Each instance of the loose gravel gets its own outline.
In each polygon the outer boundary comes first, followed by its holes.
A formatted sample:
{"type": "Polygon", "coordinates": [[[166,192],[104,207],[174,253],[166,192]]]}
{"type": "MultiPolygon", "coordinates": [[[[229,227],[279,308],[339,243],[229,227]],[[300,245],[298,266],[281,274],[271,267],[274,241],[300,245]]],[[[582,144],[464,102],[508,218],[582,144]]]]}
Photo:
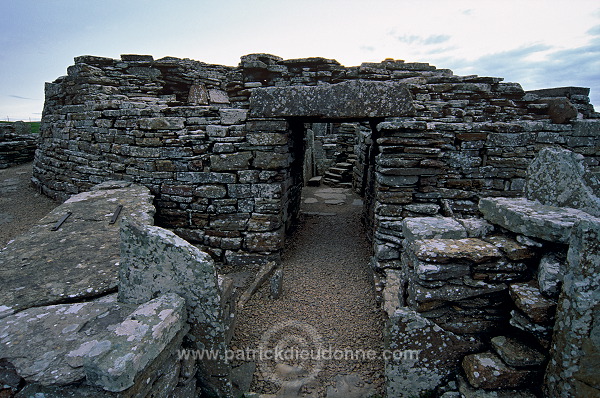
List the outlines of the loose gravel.
{"type": "Polygon", "coordinates": [[[25,232],[39,220],[59,204],[51,199],[41,194],[31,185],[32,163],[27,163],[21,165],[15,166],[5,169],[0,169],[0,248],[2,248],[11,240],[17,236],[25,232]]]}
{"type": "Polygon", "coordinates": [[[236,350],[264,348],[313,348],[318,345],[331,350],[338,358],[329,359],[326,352],[322,355],[323,361],[293,357],[284,361],[258,360],[251,391],[273,394],[280,390],[282,383],[300,379],[306,381],[300,393],[310,396],[325,397],[327,386],[333,386],[335,376],[357,374],[362,381],[370,384],[378,394],[382,395],[383,383],[383,360],[363,358],[361,354],[370,351],[380,354],[382,349],[384,316],[376,301],[372,270],[369,265],[370,247],[360,221],[361,213],[360,200],[347,189],[317,188],[304,188],[303,213],[298,229],[287,241],[282,262],[283,272],[283,291],[281,297],[275,300],[269,298],[269,287],[264,285],[238,313],[238,321],[231,349],[236,350]],[[341,359],[341,352],[347,357],[341,359]]]}

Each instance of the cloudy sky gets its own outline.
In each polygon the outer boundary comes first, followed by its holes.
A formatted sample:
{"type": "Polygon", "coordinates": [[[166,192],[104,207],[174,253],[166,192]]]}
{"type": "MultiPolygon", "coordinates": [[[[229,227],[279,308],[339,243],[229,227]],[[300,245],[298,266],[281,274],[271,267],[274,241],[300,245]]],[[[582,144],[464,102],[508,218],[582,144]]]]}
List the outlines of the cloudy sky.
{"type": "Polygon", "coordinates": [[[386,58],[403,59],[410,62],[427,62],[441,68],[451,68],[455,74],[505,77],[505,81],[520,82],[525,90],[564,86],[590,86],[592,101],[600,111],[600,3],[596,0],[491,1],[407,0],[148,0],[0,0],[0,120],[40,120],[43,103],[43,84],[65,74],[74,57],[86,54],[117,58],[124,53],[151,54],[156,58],[172,56],[225,65],[238,65],[240,55],[259,52],[275,54],[287,59],[315,56],[337,59],[343,65],[354,66],[364,62],[378,62],[386,58]]]}

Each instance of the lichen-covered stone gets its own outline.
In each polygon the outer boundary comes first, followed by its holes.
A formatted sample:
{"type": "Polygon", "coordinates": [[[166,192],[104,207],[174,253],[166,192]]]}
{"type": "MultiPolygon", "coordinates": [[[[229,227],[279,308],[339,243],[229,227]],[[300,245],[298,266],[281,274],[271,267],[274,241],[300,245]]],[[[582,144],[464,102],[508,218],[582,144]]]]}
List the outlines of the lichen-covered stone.
{"type": "Polygon", "coordinates": [[[32,307],[95,297],[114,291],[117,287],[118,277],[118,264],[120,260],[119,245],[119,217],[113,225],[110,222],[119,204],[123,206],[120,217],[126,216],[144,223],[153,223],[154,210],[153,197],[145,186],[133,185],[122,187],[122,183],[108,183],[96,190],[75,195],[44,217],[26,233],[18,237],[0,252],[0,278],[5,286],[0,291],[0,311],[5,313],[17,311],[32,307]],[[68,211],[72,213],[57,231],[50,230],[68,211]]]}
{"type": "Polygon", "coordinates": [[[546,205],[575,208],[585,211],[597,217],[600,217],[600,201],[597,177],[587,170],[584,164],[582,155],[562,148],[543,148],[528,168],[527,191],[527,198],[531,200],[537,200],[546,205]]]}
{"type": "Polygon", "coordinates": [[[466,229],[457,221],[449,217],[414,217],[410,218],[405,218],[402,222],[402,230],[405,238],[410,240],[425,239],[459,239],[467,237],[466,229]]]}
{"type": "Polygon", "coordinates": [[[462,364],[469,383],[476,388],[490,389],[509,388],[517,388],[522,387],[530,381],[535,372],[527,369],[518,369],[507,366],[498,356],[491,352],[472,354],[464,357],[462,364]]]}
{"type": "Polygon", "coordinates": [[[556,253],[548,253],[543,255],[539,263],[537,279],[539,286],[541,292],[548,297],[554,298],[558,298],[564,275],[565,266],[564,264],[565,260],[556,255],[556,253]]]}
{"type": "Polygon", "coordinates": [[[567,257],[567,265],[564,275],[563,288],[559,300],[551,352],[551,358],[545,375],[544,392],[547,396],[576,397],[600,395],[600,382],[597,371],[600,367],[600,286],[600,223],[600,219],[582,221],[575,226],[567,257]]]}
{"type": "Polygon", "coordinates": [[[487,220],[516,233],[553,242],[568,243],[573,226],[577,221],[593,219],[591,215],[580,210],[568,208],[561,208],[543,205],[539,203],[522,198],[482,198],[479,203],[479,209],[487,220]]]}
{"type": "Polygon", "coordinates": [[[226,347],[226,329],[222,316],[221,298],[215,266],[210,256],[168,230],[158,227],[140,224],[133,220],[125,219],[121,225],[121,262],[119,276],[119,301],[140,304],[160,294],[176,293],[185,299],[190,328],[189,335],[197,349],[205,349],[222,354],[219,359],[202,361],[202,371],[209,385],[208,389],[227,391],[230,386],[227,380],[222,380],[218,377],[211,379],[212,375],[228,374],[228,365],[223,360],[226,347]]]}
{"type": "Polygon", "coordinates": [[[458,260],[468,261],[472,263],[480,263],[491,260],[499,259],[501,255],[500,251],[494,246],[482,240],[475,238],[467,238],[463,239],[429,239],[417,240],[411,243],[415,256],[421,260],[429,262],[442,263],[446,263],[458,260]]]}
{"type": "Polygon", "coordinates": [[[464,219],[458,219],[457,221],[462,224],[467,232],[467,237],[474,238],[481,238],[489,234],[494,230],[494,226],[485,220],[481,218],[466,218],[464,219]]]}
{"type": "Polygon", "coordinates": [[[411,115],[415,112],[412,97],[406,85],[396,82],[379,82],[363,80],[358,80],[323,86],[303,86],[281,87],[258,88],[253,91],[250,99],[251,103],[251,115],[261,117],[278,117],[307,116],[327,118],[359,118],[399,116],[411,115]]]}
{"type": "Polygon", "coordinates": [[[385,339],[385,349],[398,352],[398,358],[386,358],[385,371],[387,386],[387,396],[392,397],[407,398],[417,396],[434,390],[445,382],[448,377],[456,373],[461,359],[464,355],[481,349],[482,345],[473,338],[459,336],[443,329],[406,306],[398,309],[390,319],[387,327],[385,339]]]}
{"type": "Polygon", "coordinates": [[[532,283],[514,283],[509,286],[509,290],[511,297],[514,301],[516,306],[534,322],[540,324],[544,324],[553,320],[556,309],[556,302],[550,299],[545,298],[541,293],[538,287],[532,283]]]}
{"type": "Polygon", "coordinates": [[[99,386],[108,391],[117,392],[123,391],[134,385],[136,376],[141,373],[146,366],[159,356],[185,325],[186,315],[184,299],[173,293],[169,293],[141,305],[117,326],[107,340],[102,340],[89,349],[87,345],[81,347],[67,354],[67,356],[77,355],[82,351],[88,351],[83,359],[83,363],[87,380],[92,384],[99,386]]]}
{"type": "Polygon", "coordinates": [[[533,258],[536,253],[530,247],[522,245],[516,241],[505,236],[491,236],[484,239],[488,242],[499,248],[504,254],[507,258],[513,261],[520,261],[533,258]]]}
{"type": "Polygon", "coordinates": [[[543,364],[546,358],[542,352],[536,348],[532,347],[513,337],[497,336],[490,340],[494,349],[494,350],[507,365],[515,367],[526,367],[539,366],[543,364]]]}

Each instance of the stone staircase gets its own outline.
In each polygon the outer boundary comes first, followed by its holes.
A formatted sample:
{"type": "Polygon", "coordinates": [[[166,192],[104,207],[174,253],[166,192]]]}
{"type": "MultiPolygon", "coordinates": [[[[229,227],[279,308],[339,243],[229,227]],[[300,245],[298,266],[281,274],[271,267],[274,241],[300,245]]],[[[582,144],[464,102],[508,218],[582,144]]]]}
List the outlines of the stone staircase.
{"type": "Polygon", "coordinates": [[[342,162],[337,162],[326,171],[323,177],[322,182],[326,185],[334,187],[347,188],[352,188],[352,181],[354,164],[356,161],[356,155],[350,155],[346,161],[342,162]]]}

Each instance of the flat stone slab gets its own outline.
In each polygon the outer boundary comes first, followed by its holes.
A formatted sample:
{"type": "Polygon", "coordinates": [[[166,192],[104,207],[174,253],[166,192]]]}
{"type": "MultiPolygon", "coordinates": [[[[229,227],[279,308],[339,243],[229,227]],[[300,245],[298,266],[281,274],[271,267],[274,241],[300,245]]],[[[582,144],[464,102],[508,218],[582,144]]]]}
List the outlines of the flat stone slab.
{"type": "Polygon", "coordinates": [[[569,208],[562,208],[543,205],[538,202],[528,200],[524,198],[482,198],[479,203],[479,209],[487,220],[516,233],[553,242],[568,243],[571,235],[571,231],[575,223],[580,220],[594,220],[595,218],[589,214],[580,210],[569,208]]]}
{"type": "Polygon", "coordinates": [[[554,315],[556,311],[556,302],[550,299],[545,298],[541,293],[538,287],[530,283],[515,283],[510,285],[509,290],[510,295],[516,306],[534,322],[538,324],[544,324],[548,323],[554,319],[554,315]]]}
{"type": "Polygon", "coordinates": [[[146,187],[134,185],[118,188],[111,185],[103,184],[106,188],[75,195],[52,211],[27,232],[8,244],[0,253],[0,283],[3,287],[0,291],[0,317],[35,306],[41,306],[100,296],[117,290],[120,253],[119,220],[123,215],[144,223],[153,223],[154,208],[152,204],[153,197],[146,187]],[[56,232],[50,229],[68,212],[73,213],[56,232]],[[114,224],[109,224],[118,205],[124,205],[119,218],[114,224]]]}
{"type": "Polygon", "coordinates": [[[411,218],[406,218],[402,223],[402,230],[405,238],[410,240],[440,238],[441,239],[459,239],[467,237],[467,230],[462,224],[450,217],[413,217],[411,218]]]}
{"type": "Polygon", "coordinates": [[[497,336],[491,339],[491,341],[493,347],[497,354],[501,357],[504,362],[510,366],[519,367],[542,366],[546,358],[544,354],[537,349],[530,346],[512,337],[500,336],[497,336]]]}
{"type": "Polygon", "coordinates": [[[491,352],[486,352],[466,356],[463,360],[463,368],[470,384],[477,388],[489,389],[510,388],[516,388],[523,387],[536,373],[527,369],[518,369],[507,366],[498,356],[491,352]]]}
{"type": "Polygon", "coordinates": [[[0,323],[0,349],[2,357],[15,366],[17,374],[28,382],[44,385],[65,385],[87,378],[92,383],[110,391],[120,391],[131,386],[134,377],[148,365],[185,325],[184,299],[174,294],[160,297],[137,307],[117,302],[116,295],[110,295],[97,300],[83,303],[63,304],[31,308],[5,318],[0,323]]]}
{"type": "Polygon", "coordinates": [[[299,116],[316,117],[325,119],[332,118],[364,118],[406,116],[413,115],[415,110],[411,94],[406,85],[398,82],[381,82],[361,80],[354,80],[336,84],[326,85],[255,88],[250,98],[250,114],[254,117],[288,117],[299,116]]]}
{"type": "Polygon", "coordinates": [[[475,263],[480,263],[501,258],[502,254],[497,247],[480,239],[474,238],[465,238],[463,239],[427,239],[417,240],[411,243],[411,247],[416,257],[423,261],[439,263],[446,263],[460,260],[475,263]]]}

